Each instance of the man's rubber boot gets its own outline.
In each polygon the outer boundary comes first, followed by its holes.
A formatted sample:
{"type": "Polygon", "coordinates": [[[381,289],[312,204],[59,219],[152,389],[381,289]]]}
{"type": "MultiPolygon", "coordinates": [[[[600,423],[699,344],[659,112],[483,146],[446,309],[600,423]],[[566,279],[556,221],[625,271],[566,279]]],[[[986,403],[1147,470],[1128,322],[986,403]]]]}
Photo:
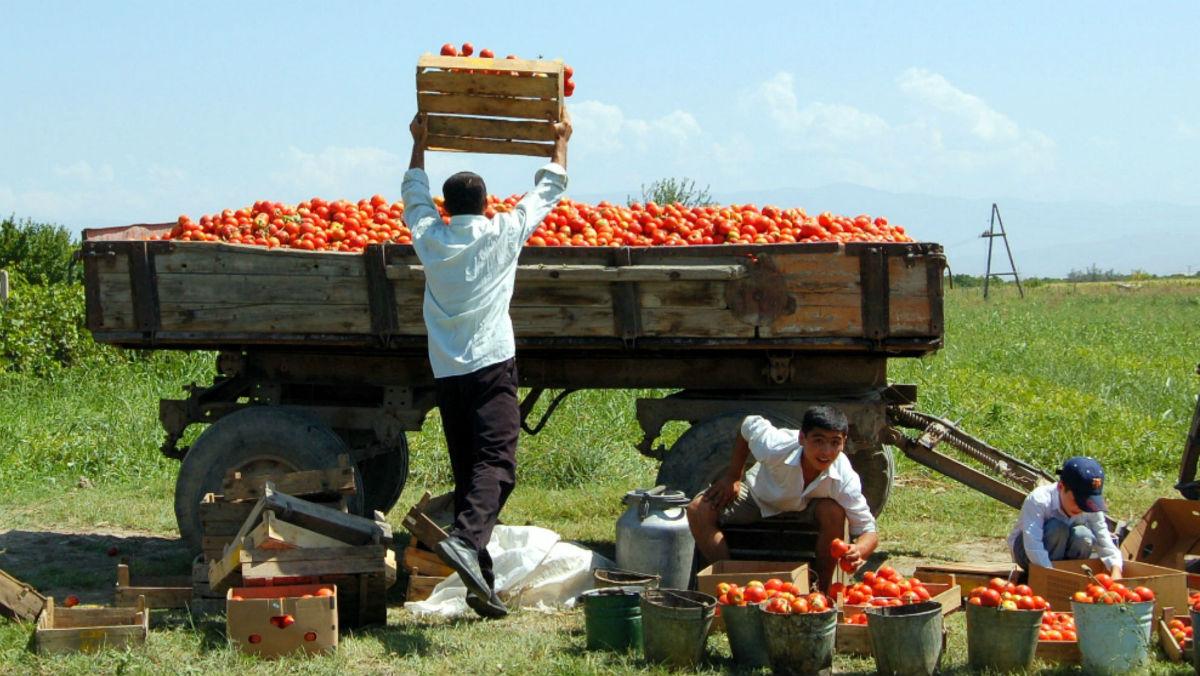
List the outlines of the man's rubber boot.
{"type": "Polygon", "coordinates": [[[445,564],[457,572],[468,591],[468,600],[472,594],[487,600],[492,593],[483,576],[479,564],[477,552],[459,536],[450,535],[434,546],[434,550],[445,564]]]}

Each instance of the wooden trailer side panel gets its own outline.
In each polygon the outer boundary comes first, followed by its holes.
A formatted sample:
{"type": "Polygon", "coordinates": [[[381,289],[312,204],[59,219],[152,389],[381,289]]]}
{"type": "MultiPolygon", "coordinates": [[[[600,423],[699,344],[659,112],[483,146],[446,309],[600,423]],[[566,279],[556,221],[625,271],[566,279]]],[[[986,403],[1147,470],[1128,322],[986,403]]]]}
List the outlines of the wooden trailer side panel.
{"type": "MultiPolygon", "coordinates": [[[[832,244],[761,247],[705,247],[701,250],[610,250],[528,251],[523,254],[510,311],[518,341],[531,340],[543,347],[634,347],[640,339],[648,344],[764,346],[779,349],[874,351],[891,338],[910,339],[907,350],[921,352],[937,349],[941,339],[941,253],[935,245],[868,247],[832,244]]],[[[101,342],[149,346],[178,341],[198,347],[223,347],[232,343],[287,341],[383,347],[394,339],[423,340],[424,273],[410,246],[372,247],[364,254],[278,250],[239,245],[118,239],[86,242],[84,255],[89,328],[101,342]]]]}

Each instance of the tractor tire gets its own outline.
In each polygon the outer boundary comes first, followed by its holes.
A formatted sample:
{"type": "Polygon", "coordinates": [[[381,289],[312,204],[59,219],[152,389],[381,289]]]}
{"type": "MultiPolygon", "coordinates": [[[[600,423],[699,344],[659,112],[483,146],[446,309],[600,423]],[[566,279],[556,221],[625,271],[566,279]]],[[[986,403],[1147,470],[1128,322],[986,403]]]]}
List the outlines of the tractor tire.
{"type": "Polygon", "coordinates": [[[363,484],[364,513],[371,515],[375,509],[386,514],[395,506],[406,484],[409,468],[409,452],[406,436],[402,434],[399,439],[399,445],[388,452],[365,459],[356,465],[363,484]]]}
{"type": "MultiPolygon", "coordinates": [[[[269,470],[300,471],[338,467],[338,455],[350,453],[344,441],[322,422],[298,408],[259,406],[240,410],[221,418],[207,428],[190,448],[182,462],[175,489],[175,511],[181,537],[194,553],[200,552],[203,535],[199,517],[199,503],[206,493],[221,493],[224,476],[231,470],[249,472],[269,470]]],[[[350,512],[363,514],[363,488],[360,473],[356,494],[348,498],[350,512]]]]}
{"type": "Polygon", "coordinates": [[[855,471],[859,475],[863,494],[873,515],[878,517],[885,506],[890,495],[895,472],[894,455],[891,447],[884,446],[877,450],[861,450],[848,456],[855,471]]]}
{"type": "MultiPolygon", "coordinates": [[[[751,411],[723,414],[694,424],[674,443],[661,464],[656,479],[657,485],[666,485],[669,489],[682,491],[686,496],[693,497],[704,490],[728,469],[732,450],[742,422],[751,411]]],[[[799,429],[799,421],[768,414],[767,419],[779,426],[799,429]]]]}

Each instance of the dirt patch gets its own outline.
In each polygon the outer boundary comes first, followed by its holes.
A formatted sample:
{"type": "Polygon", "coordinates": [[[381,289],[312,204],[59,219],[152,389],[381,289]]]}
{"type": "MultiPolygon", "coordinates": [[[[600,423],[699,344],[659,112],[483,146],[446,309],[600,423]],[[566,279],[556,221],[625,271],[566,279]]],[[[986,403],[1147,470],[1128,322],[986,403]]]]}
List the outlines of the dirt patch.
{"type": "Polygon", "coordinates": [[[61,599],[68,595],[75,594],[85,603],[111,603],[118,562],[129,563],[135,584],[138,576],[191,575],[191,558],[184,543],[179,538],[168,538],[144,532],[107,529],[95,532],[0,530],[0,569],[35,587],[44,595],[61,599]]]}

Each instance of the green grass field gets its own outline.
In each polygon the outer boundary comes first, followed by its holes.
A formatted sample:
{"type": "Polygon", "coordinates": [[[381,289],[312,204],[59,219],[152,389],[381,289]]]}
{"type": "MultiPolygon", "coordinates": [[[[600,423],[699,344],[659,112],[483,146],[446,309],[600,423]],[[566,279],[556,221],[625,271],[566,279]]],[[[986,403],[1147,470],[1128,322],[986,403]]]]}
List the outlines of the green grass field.
{"type": "MultiPolygon", "coordinates": [[[[947,347],[932,358],[892,362],[891,380],[918,384],[922,410],[959,420],[965,429],[1021,458],[1048,469],[1067,456],[1086,453],[1102,460],[1110,471],[1109,501],[1116,519],[1137,519],[1155,497],[1170,496],[1200,381],[1194,374],[1200,355],[1200,283],[1164,282],[1126,289],[1110,284],[1040,285],[1020,301],[1010,286],[985,303],[978,288],[947,293],[947,347]]],[[[160,355],[103,372],[74,368],[45,379],[9,373],[0,378],[0,567],[55,593],[79,593],[87,603],[108,601],[115,573],[102,551],[114,543],[135,557],[147,551],[146,573],[179,572],[187,557],[171,553],[174,524],[171,501],[176,463],[160,457],[157,399],[180,396],[183,385],[212,377],[212,355],[160,355]],[[51,549],[52,565],[16,567],[30,538],[51,549]]],[[[493,671],[549,673],[641,672],[645,667],[637,658],[584,652],[580,612],[546,615],[525,611],[499,623],[418,621],[400,608],[398,588],[387,627],[348,634],[335,656],[264,663],[235,654],[224,645],[222,623],[193,624],[184,614],[157,615],[146,650],[64,658],[39,658],[28,652],[29,626],[0,621],[0,671],[15,673],[151,672],[431,673],[493,671]]],[[[652,483],[656,467],[632,449],[639,436],[632,404],[638,392],[590,393],[569,397],[542,435],[521,438],[521,481],[504,516],[509,524],[531,523],[555,529],[568,538],[610,547],[623,491],[652,483]]],[[[882,551],[900,559],[955,560],[983,542],[996,551],[1016,512],[901,458],[892,501],[881,519],[882,551]]],[[[403,505],[425,488],[445,488],[449,471],[435,411],[422,433],[410,437],[414,463],[403,505]]],[[[966,660],[963,618],[951,615],[947,665],[960,670],[966,660]]],[[[712,638],[708,669],[730,669],[725,638],[712,638]]],[[[838,658],[838,671],[871,672],[873,662],[838,658]]],[[[1159,662],[1154,671],[1171,674],[1172,666],[1159,662]]]]}

